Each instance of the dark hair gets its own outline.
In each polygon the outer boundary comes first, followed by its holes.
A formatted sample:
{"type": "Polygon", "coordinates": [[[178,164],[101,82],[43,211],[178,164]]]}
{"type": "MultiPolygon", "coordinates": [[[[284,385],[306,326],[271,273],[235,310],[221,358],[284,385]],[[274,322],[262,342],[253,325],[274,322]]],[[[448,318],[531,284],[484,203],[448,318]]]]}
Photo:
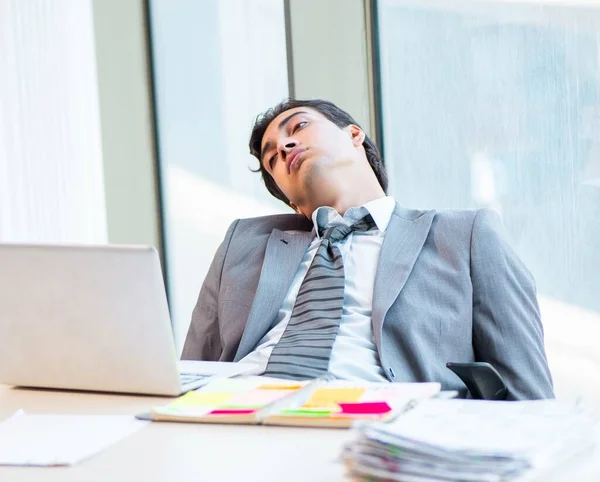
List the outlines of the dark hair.
{"type": "MultiPolygon", "coordinates": [[[[279,188],[272,177],[264,167],[260,158],[262,140],[266,130],[272,121],[279,115],[288,110],[299,107],[307,107],[320,113],[341,129],[352,124],[359,126],[356,121],[346,112],[331,102],[319,99],[306,100],[286,99],[258,116],[255,120],[252,130],[249,143],[250,153],[259,160],[259,168],[252,171],[261,173],[263,181],[268,191],[276,198],[290,206],[290,202],[279,188]]],[[[378,149],[371,139],[366,134],[363,144],[367,159],[383,190],[387,193],[388,179],[386,171],[378,149]]]]}

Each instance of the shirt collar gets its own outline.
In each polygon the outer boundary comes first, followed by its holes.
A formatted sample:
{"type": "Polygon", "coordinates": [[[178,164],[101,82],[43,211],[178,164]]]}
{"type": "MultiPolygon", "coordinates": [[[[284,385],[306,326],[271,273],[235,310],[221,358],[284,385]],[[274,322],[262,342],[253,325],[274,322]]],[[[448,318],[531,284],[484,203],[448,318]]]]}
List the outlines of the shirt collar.
{"type": "Polygon", "coordinates": [[[322,206],[316,209],[312,215],[312,219],[317,238],[320,238],[318,226],[324,227],[330,224],[345,224],[350,225],[359,220],[368,214],[371,215],[379,231],[385,233],[396,204],[394,198],[390,196],[385,196],[368,202],[361,206],[355,207],[348,209],[343,217],[334,209],[328,206],[322,206]]]}

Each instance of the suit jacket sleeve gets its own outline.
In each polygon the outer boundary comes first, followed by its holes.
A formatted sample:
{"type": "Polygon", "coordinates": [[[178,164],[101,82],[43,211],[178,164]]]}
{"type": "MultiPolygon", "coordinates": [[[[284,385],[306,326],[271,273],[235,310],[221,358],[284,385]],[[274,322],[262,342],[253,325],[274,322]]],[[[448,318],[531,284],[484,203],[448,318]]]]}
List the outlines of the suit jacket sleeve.
{"type": "Polygon", "coordinates": [[[218,307],[221,276],[226,255],[234,230],[239,220],[236,220],[229,228],[223,241],[217,250],[201,289],[194,311],[183,349],[182,360],[205,360],[214,361],[219,360],[222,350],[218,316],[218,307]]]}
{"type": "Polygon", "coordinates": [[[510,399],[533,399],[554,397],[551,375],[548,366],[544,346],[543,331],[533,278],[509,245],[497,214],[488,210],[479,210],[473,222],[471,241],[471,275],[473,287],[473,343],[476,360],[490,363],[498,370],[507,385],[510,399]]]}

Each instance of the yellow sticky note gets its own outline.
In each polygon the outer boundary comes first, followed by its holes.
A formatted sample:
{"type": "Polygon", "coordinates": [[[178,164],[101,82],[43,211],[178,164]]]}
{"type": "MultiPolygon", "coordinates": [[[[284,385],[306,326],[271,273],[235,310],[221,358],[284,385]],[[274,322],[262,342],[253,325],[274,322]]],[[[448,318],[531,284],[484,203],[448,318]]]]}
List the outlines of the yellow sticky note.
{"type": "Polygon", "coordinates": [[[274,383],[270,384],[263,384],[257,387],[258,389],[265,390],[296,390],[301,388],[305,385],[302,384],[294,383],[285,384],[287,383],[274,383]]]}
{"type": "Polygon", "coordinates": [[[233,394],[225,392],[213,392],[191,391],[174,401],[170,406],[175,407],[209,406],[218,406],[226,404],[232,398],[233,394]]]}
{"type": "Polygon", "coordinates": [[[350,403],[357,402],[365,391],[365,388],[320,388],[314,391],[309,400],[302,406],[305,407],[337,408],[339,403],[350,403]]]}

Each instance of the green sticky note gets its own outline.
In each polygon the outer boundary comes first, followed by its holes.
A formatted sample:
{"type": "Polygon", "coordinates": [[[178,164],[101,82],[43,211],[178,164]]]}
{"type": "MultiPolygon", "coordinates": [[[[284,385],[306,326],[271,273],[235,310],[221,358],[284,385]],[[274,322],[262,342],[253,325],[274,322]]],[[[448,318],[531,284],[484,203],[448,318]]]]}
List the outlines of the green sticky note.
{"type": "Polygon", "coordinates": [[[315,418],[320,417],[327,417],[331,415],[333,411],[325,410],[317,410],[295,409],[286,409],[281,411],[281,415],[290,416],[307,417],[311,417],[315,418]]]}

